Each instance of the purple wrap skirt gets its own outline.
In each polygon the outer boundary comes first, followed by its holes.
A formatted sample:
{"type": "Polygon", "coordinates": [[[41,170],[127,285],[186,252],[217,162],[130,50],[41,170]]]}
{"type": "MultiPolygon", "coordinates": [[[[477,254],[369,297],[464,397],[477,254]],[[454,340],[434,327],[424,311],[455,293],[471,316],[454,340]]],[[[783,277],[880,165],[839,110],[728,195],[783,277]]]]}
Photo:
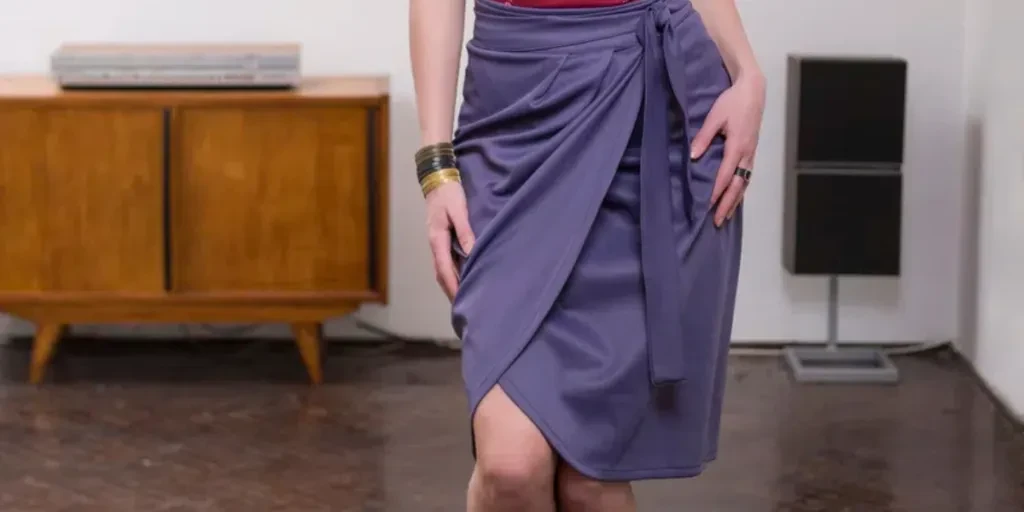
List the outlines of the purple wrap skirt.
{"type": "Polygon", "coordinates": [[[695,476],[715,458],[740,258],[742,211],[720,228],[715,228],[709,200],[725,142],[718,136],[703,157],[690,161],[688,140],[698,131],[715,100],[731,83],[719,52],[689,0],[639,0],[615,7],[559,9],[516,7],[489,0],[477,0],[455,145],[477,242],[471,253],[460,258],[462,284],[453,304],[453,324],[463,343],[463,373],[472,415],[483,396],[497,384],[536,425],[564,461],[585,475],[605,481],[695,476]]]}

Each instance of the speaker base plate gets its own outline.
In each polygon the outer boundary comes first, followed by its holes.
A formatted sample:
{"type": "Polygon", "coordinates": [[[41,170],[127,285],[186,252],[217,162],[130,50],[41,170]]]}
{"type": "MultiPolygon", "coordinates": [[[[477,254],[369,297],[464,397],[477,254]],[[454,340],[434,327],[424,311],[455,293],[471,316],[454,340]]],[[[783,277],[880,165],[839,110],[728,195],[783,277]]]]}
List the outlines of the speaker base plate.
{"type": "Polygon", "coordinates": [[[784,358],[795,380],[802,383],[833,383],[894,384],[899,381],[899,370],[882,350],[871,348],[839,348],[831,345],[825,348],[799,347],[789,347],[784,350],[784,358]]]}

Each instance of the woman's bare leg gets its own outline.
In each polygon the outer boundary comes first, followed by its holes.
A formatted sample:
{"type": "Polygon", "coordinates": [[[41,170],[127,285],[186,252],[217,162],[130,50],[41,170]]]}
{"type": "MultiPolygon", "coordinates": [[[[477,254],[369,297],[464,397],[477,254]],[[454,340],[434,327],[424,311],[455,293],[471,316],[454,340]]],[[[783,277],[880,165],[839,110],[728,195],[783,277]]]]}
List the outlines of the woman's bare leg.
{"type": "Polygon", "coordinates": [[[542,434],[533,423],[516,405],[499,386],[495,386],[482,400],[476,410],[473,420],[477,461],[469,484],[468,497],[468,512],[555,512],[554,487],[556,459],[552,449],[542,434]]]}
{"type": "Polygon", "coordinates": [[[594,480],[583,475],[564,462],[558,465],[557,474],[559,512],[636,512],[635,500],[630,483],[626,482],[610,482],[594,480]]]}

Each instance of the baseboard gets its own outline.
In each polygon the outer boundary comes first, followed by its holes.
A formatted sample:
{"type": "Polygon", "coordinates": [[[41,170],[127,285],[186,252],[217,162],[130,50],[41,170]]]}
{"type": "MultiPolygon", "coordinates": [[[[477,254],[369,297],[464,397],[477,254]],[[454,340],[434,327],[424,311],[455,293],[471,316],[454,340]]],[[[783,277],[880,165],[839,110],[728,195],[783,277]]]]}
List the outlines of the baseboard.
{"type": "Polygon", "coordinates": [[[1009,420],[1023,435],[1024,433],[1024,411],[1019,413],[1010,406],[1008,401],[996,390],[987,381],[977,370],[976,366],[958,350],[953,349],[953,352],[963,365],[967,368],[975,382],[983,391],[995,406],[999,413],[1009,420]]]}
{"type": "MultiPolygon", "coordinates": [[[[805,347],[825,347],[826,343],[819,341],[763,341],[733,340],[730,344],[730,349],[753,350],[781,350],[792,346],[805,347]]],[[[868,341],[853,341],[843,340],[838,346],[845,347],[867,347],[891,349],[896,350],[927,346],[940,346],[950,343],[946,341],[894,341],[890,342],[868,341]]]]}
{"type": "MultiPolygon", "coordinates": [[[[211,325],[203,324],[136,324],[90,325],[80,324],[70,325],[67,337],[78,338],[102,338],[112,340],[130,340],[134,342],[191,339],[272,339],[291,340],[293,335],[289,326],[285,324],[264,324],[211,325]]],[[[329,320],[325,325],[325,333],[327,337],[349,340],[382,339],[391,337],[359,325],[359,320],[351,316],[329,320]]],[[[12,320],[0,326],[0,343],[7,339],[18,339],[33,336],[34,326],[27,322],[12,320]]]]}
{"type": "MultiPolygon", "coordinates": [[[[826,346],[822,342],[782,341],[761,341],[735,340],[730,343],[730,349],[746,351],[763,351],[768,352],[781,350],[793,346],[809,347],[826,346]]],[[[940,346],[949,344],[949,341],[921,341],[913,342],[909,341],[889,342],[884,343],[875,341],[849,342],[845,340],[840,346],[863,347],[881,347],[896,350],[927,346],[940,346]]],[[[456,339],[400,338],[404,341],[431,343],[454,349],[461,349],[461,341],[456,339]]]]}

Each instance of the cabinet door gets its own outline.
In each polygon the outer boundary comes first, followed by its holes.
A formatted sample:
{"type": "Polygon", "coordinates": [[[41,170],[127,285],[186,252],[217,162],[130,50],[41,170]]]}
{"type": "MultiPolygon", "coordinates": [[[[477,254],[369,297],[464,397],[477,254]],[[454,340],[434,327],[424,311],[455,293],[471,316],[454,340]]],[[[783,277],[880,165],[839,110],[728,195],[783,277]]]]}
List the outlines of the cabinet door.
{"type": "Polygon", "coordinates": [[[164,289],[163,152],[164,115],[159,109],[103,108],[22,108],[0,107],[0,292],[160,292],[164,289]]]}
{"type": "Polygon", "coordinates": [[[262,292],[361,292],[369,288],[370,234],[367,115],[365,108],[327,107],[213,106],[184,108],[178,114],[175,129],[177,163],[172,172],[172,270],[174,291],[204,293],[257,291],[262,292]]]}

